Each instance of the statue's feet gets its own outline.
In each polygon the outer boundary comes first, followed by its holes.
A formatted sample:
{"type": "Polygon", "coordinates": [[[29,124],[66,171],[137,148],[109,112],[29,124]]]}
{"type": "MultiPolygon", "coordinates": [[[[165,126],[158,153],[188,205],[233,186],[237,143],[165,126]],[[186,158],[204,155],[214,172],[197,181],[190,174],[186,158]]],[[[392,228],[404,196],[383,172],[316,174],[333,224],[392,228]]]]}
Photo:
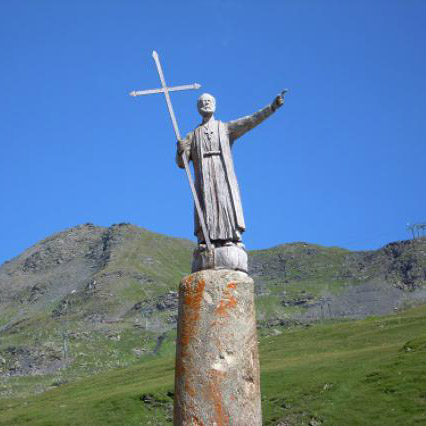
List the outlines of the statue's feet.
{"type": "Polygon", "coordinates": [[[223,247],[230,247],[235,246],[239,248],[245,249],[245,245],[240,241],[227,241],[222,244],[223,247]]]}
{"type": "MultiPolygon", "coordinates": [[[[198,246],[199,251],[203,251],[207,250],[207,245],[204,243],[199,243],[198,246]]],[[[215,247],[215,246],[212,242],[211,244],[211,248],[214,249],[215,247]]]]}
{"type": "Polygon", "coordinates": [[[246,272],[248,271],[248,260],[246,251],[242,242],[234,241],[215,241],[214,251],[210,252],[204,243],[199,244],[193,255],[192,272],[210,269],[228,269],[246,272]]]}
{"type": "MultiPolygon", "coordinates": [[[[234,241],[230,240],[228,241],[216,241],[215,243],[211,242],[211,248],[213,249],[223,247],[237,247],[243,249],[245,249],[245,245],[241,241],[234,241]]],[[[199,242],[198,245],[198,249],[201,253],[201,251],[205,251],[207,250],[207,246],[205,242],[199,242]]]]}

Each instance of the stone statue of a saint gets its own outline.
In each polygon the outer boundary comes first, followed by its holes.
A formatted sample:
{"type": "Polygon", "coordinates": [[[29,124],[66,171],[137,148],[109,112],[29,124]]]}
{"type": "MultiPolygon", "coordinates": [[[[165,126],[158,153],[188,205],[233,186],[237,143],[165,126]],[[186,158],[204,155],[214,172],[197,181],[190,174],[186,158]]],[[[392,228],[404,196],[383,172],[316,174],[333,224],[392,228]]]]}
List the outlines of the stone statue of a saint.
{"type": "MultiPolygon", "coordinates": [[[[216,101],[212,95],[205,93],[198,98],[197,104],[198,110],[202,118],[202,123],[182,140],[178,141],[176,160],[179,167],[184,168],[182,153],[186,152],[187,158],[193,162],[195,177],[195,187],[204,217],[209,237],[214,247],[233,246],[242,247],[242,234],[245,230],[245,225],[240,194],[232,157],[231,149],[235,140],[262,122],[284,104],[283,94],[276,96],[272,103],[254,114],[225,123],[215,119],[216,101]]],[[[194,233],[198,240],[199,248],[203,249],[205,244],[204,238],[197,214],[195,214],[195,226],[194,233]]]]}

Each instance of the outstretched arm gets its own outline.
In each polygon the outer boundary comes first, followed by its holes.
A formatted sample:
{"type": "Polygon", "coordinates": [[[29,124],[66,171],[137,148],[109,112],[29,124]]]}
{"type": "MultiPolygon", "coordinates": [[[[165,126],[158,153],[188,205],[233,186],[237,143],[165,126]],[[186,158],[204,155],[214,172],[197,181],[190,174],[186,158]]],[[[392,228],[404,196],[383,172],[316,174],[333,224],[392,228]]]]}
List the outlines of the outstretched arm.
{"type": "Polygon", "coordinates": [[[262,122],[267,118],[280,107],[284,104],[284,99],[283,94],[279,94],[281,95],[276,96],[272,103],[264,108],[256,112],[252,115],[247,116],[231,121],[227,123],[228,127],[229,135],[231,143],[244,134],[248,131],[252,129],[262,122]]]}

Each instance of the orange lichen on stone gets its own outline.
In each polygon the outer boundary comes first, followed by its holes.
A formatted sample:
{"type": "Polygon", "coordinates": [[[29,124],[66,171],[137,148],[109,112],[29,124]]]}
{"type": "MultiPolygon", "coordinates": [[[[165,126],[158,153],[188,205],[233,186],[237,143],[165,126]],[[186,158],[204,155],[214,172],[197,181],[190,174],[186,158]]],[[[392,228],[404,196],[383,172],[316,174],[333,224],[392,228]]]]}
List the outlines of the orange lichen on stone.
{"type": "Polygon", "coordinates": [[[191,397],[195,397],[196,393],[195,390],[190,382],[187,380],[185,384],[185,390],[189,396],[190,395],[191,397]]]}
{"type": "Polygon", "coordinates": [[[234,308],[237,304],[237,300],[232,294],[230,289],[234,289],[236,288],[236,284],[232,282],[230,282],[224,290],[223,299],[221,300],[216,308],[216,311],[217,315],[224,317],[228,316],[229,314],[228,310],[234,308]]]}
{"type": "Polygon", "coordinates": [[[194,276],[192,275],[190,275],[186,277],[185,281],[185,285],[187,286],[191,285],[194,279],[194,276]]]}
{"type": "Polygon", "coordinates": [[[205,280],[199,280],[193,288],[192,286],[192,280],[189,284],[187,280],[185,283],[185,288],[183,304],[185,305],[184,315],[182,321],[181,345],[186,346],[194,335],[196,330],[195,326],[199,318],[199,312],[203,295],[205,284],[205,280]]]}
{"type": "Polygon", "coordinates": [[[195,416],[192,416],[192,425],[195,426],[204,426],[204,423],[195,416]]]}
{"type": "MultiPolygon", "coordinates": [[[[199,319],[199,314],[205,286],[205,280],[200,280],[193,285],[193,277],[189,276],[183,283],[183,303],[185,307],[182,312],[182,318],[179,350],[180,354],[177,358],[175,375],[177,379],[183,380],[186,393],[192,397],[196,395],[192,380],[193,379],[187,370],[191,367],[192,363],[190,352],[188,350],[188,345],[197,331],[197,323],[199,319]]],[[[187,406],[181,411],[184,418],[188,412],[193,411],[187,406]]],[[[180,398],[177,391],[176,398],[176,402],[180,398]]],[[[202,422],[197,424],[203,426],[202,422]]]]}
{"type": "Polygon", "coordinates": [[[217,426],[230,426],[230,421],[229,416],[226,412],[225,408],[223,404],[223,399],[220,387],[221,383],[225,377],[225,373],[214,370],[210,370],[209,373],[210,378],[209,389],[209,398],[213,405],[214,415],[213,421],[215,422],[217,426]]]}

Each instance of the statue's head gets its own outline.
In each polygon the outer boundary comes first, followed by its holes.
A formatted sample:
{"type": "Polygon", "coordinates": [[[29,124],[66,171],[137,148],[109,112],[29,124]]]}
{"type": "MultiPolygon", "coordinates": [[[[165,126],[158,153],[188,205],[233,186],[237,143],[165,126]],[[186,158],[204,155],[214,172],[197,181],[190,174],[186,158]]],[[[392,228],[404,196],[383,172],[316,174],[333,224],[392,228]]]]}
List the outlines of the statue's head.
{"type": "Polygon", "coordinates": [[[197,103],[197,107],[199,112],[203,117],[208,116],[210,116],[215,112],[216,108],[216,102],[215,98],[211,95],[207,93],[204,93],[198,98],[197,103]]]}

